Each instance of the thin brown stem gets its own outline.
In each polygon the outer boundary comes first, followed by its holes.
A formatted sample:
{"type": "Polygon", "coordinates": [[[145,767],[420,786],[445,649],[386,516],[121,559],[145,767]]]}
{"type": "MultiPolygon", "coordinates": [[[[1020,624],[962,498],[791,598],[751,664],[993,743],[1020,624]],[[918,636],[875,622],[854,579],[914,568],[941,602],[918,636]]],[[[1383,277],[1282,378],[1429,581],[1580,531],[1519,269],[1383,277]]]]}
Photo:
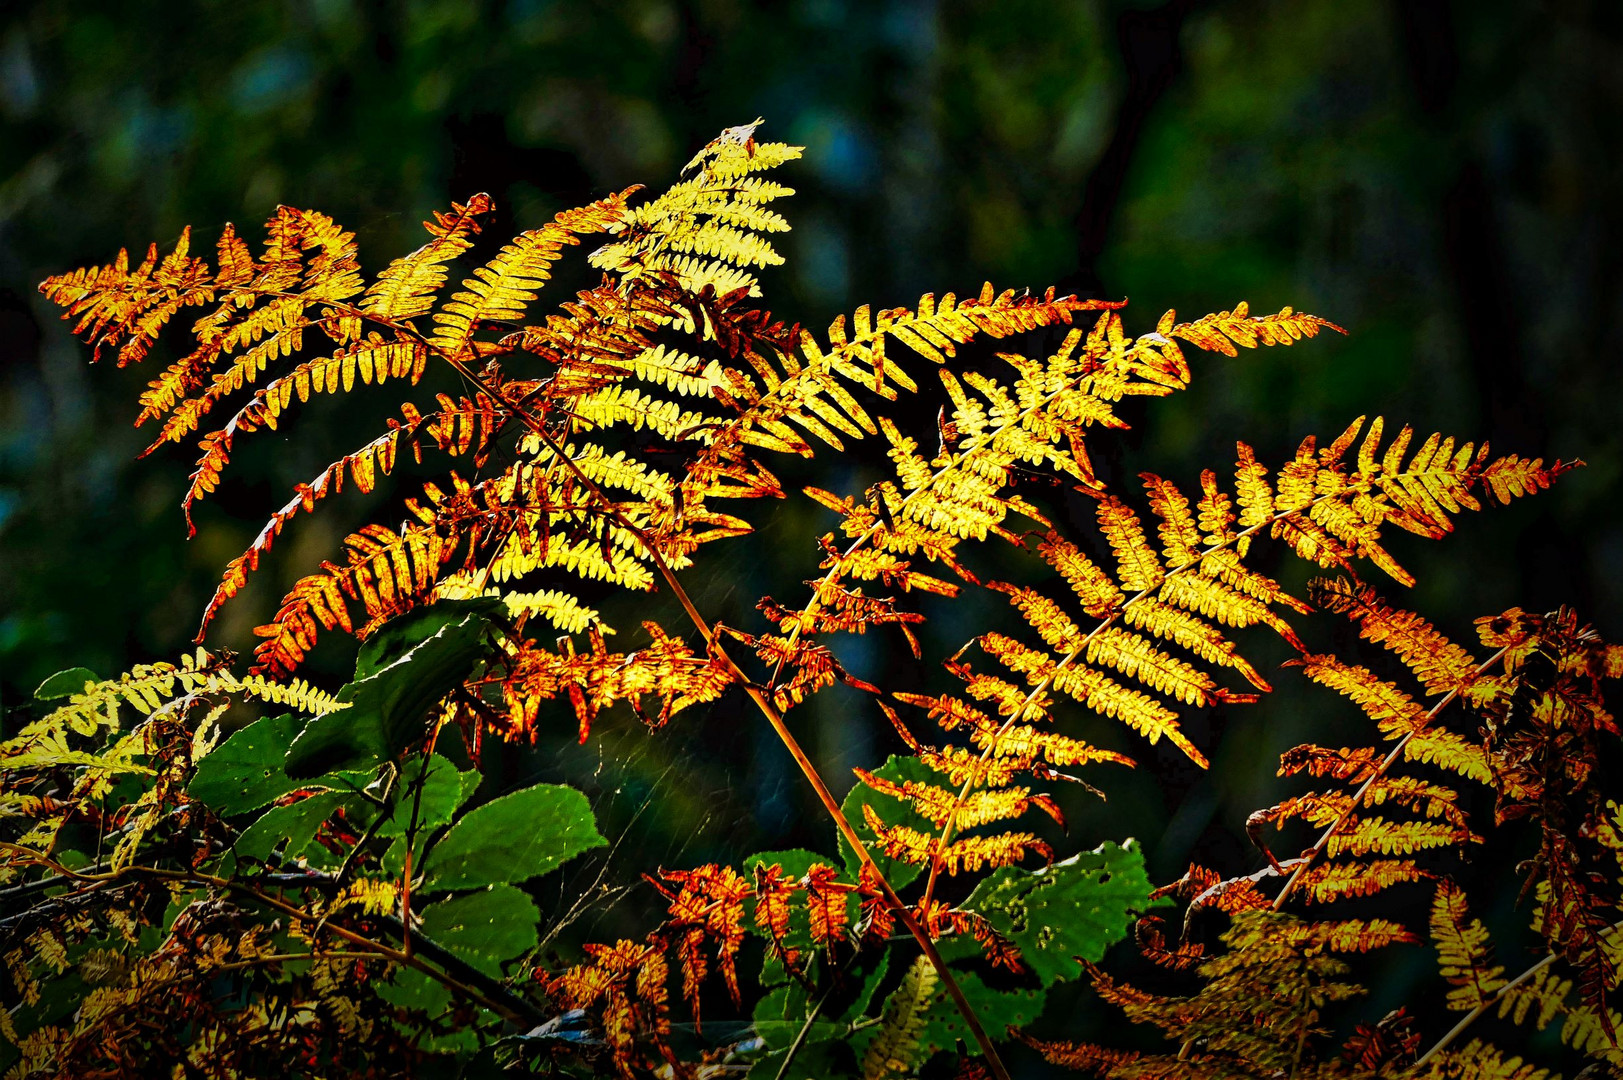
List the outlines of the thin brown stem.
{"type": "MultiPolygon", "coordinates": [[[[1415,1063],[1414,1070],[1424,1065],[1443,1051],[1476,1020],[1491,1008],[1495,1007],[1510,993],[1554,963],[1559,957],[1551,952],[1495,991],[1492,995],[1482,1001],[1465,1016],[1422,1056],[1415,1063]]],[[[1623,920],[1613,924],[1603,934],[1608,935],[1623,932],[1623,920]]]]}

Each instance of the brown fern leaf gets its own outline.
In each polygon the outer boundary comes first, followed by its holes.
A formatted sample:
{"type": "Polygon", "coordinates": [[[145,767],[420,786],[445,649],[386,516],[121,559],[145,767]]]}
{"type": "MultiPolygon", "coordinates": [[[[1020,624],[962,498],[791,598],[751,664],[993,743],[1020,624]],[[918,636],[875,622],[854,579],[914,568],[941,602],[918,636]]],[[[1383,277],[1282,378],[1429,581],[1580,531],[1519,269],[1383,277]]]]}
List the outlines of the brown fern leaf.
{"type": "Polygon", "coordinates": [[[248,549],[230,561],[202,617],[196,640],[201,643],[208,627],[223,605],[245,588],[248,579],[288,522],[302,512],[311,512],[317,502],[342,490],[346,475],[357,490],[366,494],[374,489],[378,476],[392,472],[401,439],[405,438],[420,461],[419,430],[447,453],[471,454],[480,465],[505,415],[484,394],[456,400],[442,394],[439,398],[440,409],[424,415],[408,402],[402,405],[405,422],[389,419],[387,432],[329,465],[309,483],[298,485],[292,499],[272,515],[248,549]]]}
{"type": "Polygon", "coordinates": [[[264,639],[256,649],[254,672],[285,678],[301,663],[316,641],[318,629],[340,629],[364,638],[389,618],[406,612],[427,598],[441,569],[454,555],[461,542],[443,540],[432,527],[409,523],[396,532],[381,525],[371,524],[345,538],[346,562],[342,565],[324,561],[319,572],[300,579],[283,599],[271,623],[255,628],[255,634],[264,639]],[[364,619],[353,620],[349,605],[351,601],[360,603],[364,619]]]}
{"type": "Polygon", "coordinates": [[[569,638],[562,642],[563,651],[556,654],[529,643],[508,660],[506,675],[491,678],[499,685],[513,735],[536,731],[542,701],[568,697],[579,721],[579,738],[583,743],[598,712],[618,702],[627,701],[640,718],[656,728],[685,708],[716,699],[731,683],[726,671],[716,660],[696,655],[680,638],[670,636],[654,622],[643,623],[653,643],[632,653],[611,653],[606,650],[600,632],[592,631],[589,652],[577,652],[569,638]],[[651,717],[642,705],[643,697],[656,696],[661,706],[651,717]]]}
{"type": "Polygon", "coordinates": [[[1361,636],[1394,652],[1425,686],[1428,693],[1440,694],[1465,687],[1472,679],[1479,662],[1470,652],[1452,642],[1427,621],[1414,613],[1391,607],[1369,586],[1346,578],[1328,579],[1320,578],[1309,583],[1309,597],[1322,609],[1345,616],[1357,625],[1361,636]]]}

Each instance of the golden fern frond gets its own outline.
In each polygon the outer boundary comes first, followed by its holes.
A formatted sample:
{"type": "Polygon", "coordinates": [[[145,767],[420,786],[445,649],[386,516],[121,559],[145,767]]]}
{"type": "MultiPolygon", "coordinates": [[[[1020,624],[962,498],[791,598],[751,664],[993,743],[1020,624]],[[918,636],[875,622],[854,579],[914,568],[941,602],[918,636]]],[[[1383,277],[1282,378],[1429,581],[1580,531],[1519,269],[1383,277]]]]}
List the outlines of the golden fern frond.
{"type": "MultiPolygon", "coordinates": [[[[388,377],[405,378],[414,385],[423,374],[428,354],[419,344],[409,341],[386,341],[377,336],[318,360],[306,362],[261,390],[221,428],[204,436],[198,443],[202,452],[194,468],[182,505],[190,535],[196,534],[190,514],[195,503],[216,489],[239,434],[251,433],[262,428],[277,429],[278,420],[296,392],[301,401],[308,401],[311,392],[349,392],[358,372],[364,384],[381,383],[388,377]]],[[[198,397],[187,405],[206,400],[198,397]]],[[[177,412],[175,417],[189,414],[177,412]]]]}
{"type": "Polygon", "coordinates": [[[548,225],[522,233],[464,282],[463,287],[432,316],[436,327],[429,341],[446,356],[461,358],[481,325],[516,323],[550,275],[550,269],[565,246],[579,243],[581,235],[608,231],[625,223],[627,190],[583,207],[562,211],[548,225]]]}
{"type": "Polygon", "coordinates": [[[1307,870],[1298,880],[1295,895],[1316,903],[1331,903],[1339,900],[1371,896],[1396,885],[1431,879],[1433,875],[1421,869],[1412,859],[1376,859],[1365,862],[1344,861],[1320,864],[1307,870]]]}
{"type": "Polygon", "coordinates": [[[476,463],[482,461],[499,426],[507,417],[483,393],[472,398],[452,399],[442,393],[437,410],[424,415],[408,402],[402,405],[403,422],[390,418],[387,431],[358,449],[339,458],[308,483],[297,485],[293,498],[270,517],[248,549],[228,563],[204,613],[196,640],[199,644],[219,609],[245,587],[248,579],[288,522],[300,513],[312,511],[317,502],[341,491],[347,479],[362,494],[373,491],[379,475],[387,475],[393,470],[402,437],[407,440],[420,461],[419,431],[447,453],[473,454],[476,463]]]}
{"type": "Polygon", "coordinates": [[[1428,1070],[1418,1074],[1419,1080],[1446,1080],[1469,1077],[1473,1080],[1555,1080],[1551,1071],[1523,1061],[1520,1057],[1511,1056],[1480,1040],[1474,1039],[1459,1050],[1447,1050],[1433,1058],[1428,1064],[1428,1070]]]}
{"type": "Polygon", "coordinates": [[[1300,667],[1310,679],[1339,693],[1351,700],[1372,719],[1387,738],[1395,738],[1425,728],[1426,711],[1405,692],[1393,683],[1381,679],[1362,666],[1347,664],[1333,655],[1309,654],[1288,662],[1292,666],[1300,667]]]}
{"type": "Polygon", "coordinates": [[[862,807],[866,823],[875,835],[876,845],[887,857],[921,866],[938,866],[950,875],[1014,865],[1035,852],[1049,862],[1053,857],[1052,848],[1035,835],[1027,832],[1004,831],[992,835],[964,837],[943,844],[937,834],[924,832],[905,825],[887,825],[870,804],[864,803],[862,807]]]}
{"type": "MultiPolygon", "coordinates": [[[[582,604],[578,598],[558,590],[543,590],[529,593],[507,592],[501,596],[509,613],[516,618],[543,618],[559,631],[566,634],[578,634],[595,624],[599,624],[601,632],[612,634],[612,629],[601,625],[598,611],[582,604]]],[[[452,594],[446,584],[441,585],[440,596],[451,598],[452,594]]]]}
{"type": "Polygon", "coordinates": [[[1503,966],[1490,966],[1489,933],[1480,921],[1470,916],[1464,892],[1450,880],[1440,882],[1432,907],[1430,921],[1432,939],[1438,953],[1439,973],[1455,988],[1447,994],[1448,1008],[1459,1011],[1469,1011],[1492,1001],[1497,991],[1505,985],[1503,966]]]}
{"type": "Polygon", "coordinates": [[[968,829],[998,821],[1015,819],[1024,815],[1029,809],[1038,808],[1063,825],[1063,814],[1050,796],[1032,793],[1029,788],[1008,788],[977,792],[959,806],[955,792],[930,784],[911,780],[899,783],[882,778],[857,767],[853,772],[866,786],[909,803],[923,816],[941,827],[957,812],[959,828],[968,829]]]}
{"type": "Polygon", "coordinates": [[[899,988],[887,1000],[879,1030],[865,1050],[861,1064],[862,1080],[887,1080],[908,1075],[918,1054],[928,1009],[940,977],[927,959],[921,956],[916,958],[905,974],[899,988]]]}
{"type": "Polygon", "coordinates": [[[101,728],[122,731],[121,708],[126,705],[146,717],[177,695],[212,691],[218,688],[234,689],[239,685],[228,671],[229,657],[213,655],[199,648],[195,654],[183,655],[178,663],[159,662],[137,665],[115,679],[87,683],[80,691],[71,695],[67,703],[25,726],[12,738],[0,745],[0,753],[9,753],[25,746],[29,741],[46,733],[93,735],[101,728]]]}
{"type": "Polygon", "coordinates": [[[1230,311],[1209,314],[1196,321],[1167,326],[1159,332],[1171,337],[1182,338],[1201,348],[1231,357],[1237,356],[1236,346],[1250,348],[1260,345],[1288,345],[1305,337],[1312,338],[1325,328],[1345,333],[1342,328],[1318,316],[1296,312],[1288,306],[1274,315],[1250,316],[1248,303],[1241,301],[1230,311]]]}
{"type": "Polygon", "coordinates": [[[397,532],[373,522],[344,538],[345,564],[324,561],[319,572],[301,578],[283,598],[271,622],[254,629],[262,640],[256,649],[254,671],[283,677],[291,673],[314,645],[319,629],[340,629],[364,638],[388,619],[407,611],[428,599],[440,571],[461,544],[460,535],[448,541],[431,526],[409,522],[397,532]],[[359,602],[364,618],[352,620],[349,602],[359,602]]]}
{"type": "Polygon", "coordinates": [[[1355,817],[1343,819],[1342,826],[1331,836],[1326,849],[1328,855],[1333,858],[1346,854],[1363,855],[1374,853],[1386,856],[1403,856],[1426,850],[1458,845],[1471,837],[1469,831],[1447,822],[1427,821],[1392,821],[1378,817],[1355,817]]]}
{"type": "Polygon", "coordinates": [[[758,281],[741,267],[774,265],[782,259],[760,233],[785,231],[789,224],[766,205],[793,191],[754,175],[800,157],[801,148],[778,143],[757,143],[753,135],[760,122],[730,129],[701,149],[682,171],[689,175],[656,198],[632,210],[615,239],[590,255],[591,265],[615,272],[627,283],[662,274],[672,275],[685,290],[696,294],[708,287],[721,296],[743,290],[759,296],[758,281]]]}
{"type": "Polygon", "coordinates": [[[433,220],[422,223],[433,239],[412,253],[393,261],[367,290],[358,306],[364,313],[388,319],[404,321],[426,314],[433,307],[435,296],[446,279],[446,265],[469,249],[481,227],[480,218],[494,210],[494,201],[487,194],[477,193],[464,204],[452,201],[450,212],[434,211],[433,220]]]}
{"type": "Polygon", "coordinates": [[[599,711],[625,700],[643,720],[656,728],[687,707],[715,700],[731,683],[724,668],[714,659],[697,654],[679,638],[670,635],[652,621],[642,623],[653,644],[629,653],[611,653],[606,649],[600,628],[590,627],[590,651],[578,652],[570,639],[561,639],[561,653],[530,646],[510,657],[506,674],[492,674],[486,680],[498,685],[514,733],[534,732],[543,702],[566,697],[573,706],[579,725],[579,739],[584,742],[599,711]],[[641,703],[649,695],[660,700],[659,712],[651,717],[641,703]]]}
{"type": "MultiPolygon", "coordinates": [[[[1498,991],[1499,1004],[1497,1014],[1500,1020],[1508,1019],[1518,1025],[1525,1024],[1530,1016],[1536,1029],[1542,1031],[1558,1016],[1569,1011],[1568,1000],[1572,996],[1573,981],[1553,972],[1552,966],[1540,966],[1533,977],[1514,986],[1507,984],[1498,991]]],[[[1600,1049],[1616,1049],[1603,1044],[1600,1049]]]]}

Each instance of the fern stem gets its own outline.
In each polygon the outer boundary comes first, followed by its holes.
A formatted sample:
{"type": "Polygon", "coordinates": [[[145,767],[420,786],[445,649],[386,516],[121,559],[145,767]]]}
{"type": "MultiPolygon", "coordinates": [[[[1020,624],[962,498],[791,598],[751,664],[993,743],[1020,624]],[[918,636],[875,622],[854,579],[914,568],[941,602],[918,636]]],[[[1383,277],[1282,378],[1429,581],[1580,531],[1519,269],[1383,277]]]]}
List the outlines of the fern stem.
{"type": "Polygon", "coordinates": [[[804,1044],[823,1007],[833,992],[835,986],[831,985],[815,1004],[789,1047],[774,1080],[785,1080],[790,1065],[804,1044]]]}
{"type": "MultiPolygon", "coordinates": [[[[652,539],[630,521],[527,409],[514,409],[516,415],[580,481],[587,492],[602,505],[606,514],[645,548],[660,575],[729,677],[741,686],[766,719],[812,787],[823,806],[880,889],[887,905],[914,937],[942,980],[997,1080],[1011,1080],[991,1040],[930,937],[889,882],[850,823],[816,767],[787,726],[784,717],[761,688],[731,659],[711,624],[701,614],[652,539]]],[[[458,358],[437,352],[467,379],[498,402],[506,400],[458,358]]]]}
{"type": "MultiPolygon", "coordinates": [[[[1334,835],[1359,807],[1372,786],[1383,777],[1401,755],[1416,733],[1424,728],[1449,704],[1457,697],[1466,683],[1452,689],[1432,706],[1414,729],[1404,735],[1355,793],[1347,806],[1320,836],[1314,845],[1297,863],[1295,870],[1273,902],[1272,909],[1277,912],[1281,910],[1305,873],[1314,866],[1334,835]]],[[[1495,653],[1474,670],[1471,681],[1481,676],[1505,655],[1510,647],[1506,646],[1495,653]]]]}

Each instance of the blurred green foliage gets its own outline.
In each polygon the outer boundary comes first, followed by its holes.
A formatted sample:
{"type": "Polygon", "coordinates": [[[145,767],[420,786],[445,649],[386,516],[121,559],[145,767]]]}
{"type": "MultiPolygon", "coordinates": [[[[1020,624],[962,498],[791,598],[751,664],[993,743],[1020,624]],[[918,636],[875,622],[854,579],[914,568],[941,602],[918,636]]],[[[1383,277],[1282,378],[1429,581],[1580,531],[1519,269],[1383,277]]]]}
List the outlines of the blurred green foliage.
{"type": "MultiPolygon", "coordinates": [[[[647,0],[328,0],[57,3],[17,0],[0,32],[0,701],[18,703],[45,674],[80,663],[108,676],[137,660],[173,656],[189,639],[218,572],[296,481],[308,479],[368,421],[330,410],[331,445],[268,438],[241,462],[188,545],[177,506],[189,460],[173,453],[136,463],[143,439],[128,427],[142,371],[96,371],[33,291],[42,277],[196,227],[206,240],[228,219],[249,228],[281,202],[322,209],[359,232],[370,268],[416,245],[427,211],[482,189],[498,199],[498,237],[631,182],[659,186],[718,129],[765,116],[764,136],[805,144],[784,267],[766,282],[783,314],[815,327],[859,303],[911,303],[922,291],[1058,284],[1132,298],[1139,328],[1173,305],[1189,316],[1234,305],[1314,310],[1349,328],[1348,338],[1200,362],[1195,389],[1153,409],[1120,446],[1121,465],[1191,481],[1202,467],[1224,467],[1239,436],[1276,461],[1304,434],[1332,435],[1360,412],[1494,441],[1501,450],[1590,462],[1549,495],[1469,520],[1447,543],[1399,549],[1422,582],[1406,600],[1463,636],[1471,617],[1516,604],[1539,610],[1570,602],[1615,638],[1623,629],[1623,518],[1616,495],[1622,461],[1623,215],[1616,134],[1623,126],[1623,8],[1607,3],[1414,0],[1236,0],[1210,3],[647,0]]],[[[543,754],[504,761],[509,786],[531,776],[596,778],[600,819],[626,829],[655,787],[666,800],[639,865],[747,846],[828,845],[774,742],[727,703],[652,740],[625,717],[576,748],[565,723],[543,754]]],[[[1336,709],[1283,677],[1272,729],[1236,711],[1206,777],[1142,775],[1111,790],[1110,828],[1095,804],[1072,815],[1077,835],[1119,837],[1128,819],[1162,880],[1199,847],[1245,860],[1237,824],[1267,798],[1276,753],[1336,709]]],[[[698,588],[721,620],[746,625],[759,595],[793,596],[816,554],[777,545],[817,511],[792,499],[698,588]]],[[[367,506],[364,499],[299,522],[212,640],[241,648],[290,580],[325,555],[367,506]]],[[[877,720],[835,689],[799,718],[831,777],[895,750],[877,720]]],[[[852,670],[906,667],[889,642],[853,641],[852,670]]],[[[928,643],[950,652],[963,636],[947,625],[928,643]]]]}

